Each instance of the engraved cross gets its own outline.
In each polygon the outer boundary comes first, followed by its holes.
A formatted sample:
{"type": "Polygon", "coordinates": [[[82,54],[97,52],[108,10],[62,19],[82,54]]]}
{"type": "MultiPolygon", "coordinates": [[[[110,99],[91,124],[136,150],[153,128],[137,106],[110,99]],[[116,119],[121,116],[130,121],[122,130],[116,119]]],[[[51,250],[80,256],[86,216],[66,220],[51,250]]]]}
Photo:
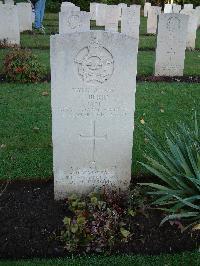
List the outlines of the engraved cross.
{"type": "Polygon", "coordinates": [[[93,121],[92,125],[93,124],[92,132],[93,131],[91,135],[84,135],[80,134],[79,136],[82,138],[88,139],[93,141],[92,156],[92,161],[95,162],[95,156],[96,144],[96,140],[106,140],[107,138],[107,134],[106,134],[102,136],[100,136],[96,135],[96,121],[93,121]]]}

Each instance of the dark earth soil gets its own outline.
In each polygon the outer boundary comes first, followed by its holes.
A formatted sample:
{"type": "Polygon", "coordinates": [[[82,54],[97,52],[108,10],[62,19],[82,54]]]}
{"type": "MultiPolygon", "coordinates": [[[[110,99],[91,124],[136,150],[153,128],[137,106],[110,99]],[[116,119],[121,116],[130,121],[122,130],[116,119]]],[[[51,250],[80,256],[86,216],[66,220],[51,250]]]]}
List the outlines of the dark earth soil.
{"type": "MultiPolygon", "coordinates": [[[[5,191],[0,198],[0,258],[9,259],[13,259],[37,257],[60,257],[69,255],[64,249],[61,242],[56,239],[56,235],[58,235],[62,227],[62,219],[69,214],[65,201],[55,202],[53,198],[53,179],[46,181],[17,181],[9,184],[5,191]]],[[[132,218],[132,227],[135,228],[133,235],[133,239],[128,243],[116,248],[116,252],[136,254],[150,254],[171,253],[188,250],[193,250],[197,248],[200,242],[200,233],[189,231],[182,233],[177,225],[171,225],[168,222],[161,227],[158,226],[163,216],[158,211],[149,209],[145,214],[139,214],[132,218]]]]}
{"type": "MultiPolygon", "coordinates": [[[[137,82],[177,82],[194,83],[200,83],[200,76],[190,76],[174,77],[156,76],[137,76],[137,82]]],[[[50,82],[51,80],[51,75],[49,72],[44,78],[42,81],[45,82],[50,82]]],[[[4,83],[9,81],[6,81],[6,77],[4,74],[0,74],[0,83],[4,83]]]]}

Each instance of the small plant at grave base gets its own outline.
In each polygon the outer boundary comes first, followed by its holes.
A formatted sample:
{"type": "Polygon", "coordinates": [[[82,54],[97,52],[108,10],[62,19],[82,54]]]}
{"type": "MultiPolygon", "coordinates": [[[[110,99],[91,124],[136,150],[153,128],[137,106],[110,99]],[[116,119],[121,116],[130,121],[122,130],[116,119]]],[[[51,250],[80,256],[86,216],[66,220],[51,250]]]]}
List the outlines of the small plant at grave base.
{"type": "Polygon", "coordinates": [[[158,183],[147,183],[139,184],[152,187],[154,191],[148,192],[156,198],[153,204],[158,206],[162,210],[163,210],[169,214],[162,220],[161,225],[167,221],[177,221],[182,220],[186,221],[188,225],[182,230],[184,230],[192,226],[194,230],[200,229],[200,130],[196,115],[195,116],[194,130],[183,124],[177,124],[177,131],[170,131],[165,134],[167,147],[165,148],[156,138],[150,129],[145,130],[146,135],[150,141],[151,145],[157,154],[158,158],[152,158],[148,156],[145,156],[149,163],[149,164],[141,163],[145,168],[158,177],[158,183]]]}
{"type": "Polygon", "coordinates": [[[132,237],[128,227],[128,220],[131,218],[132,212],[121,204],[126,201],[123,197],[115,192],[108,190],[104,190],[103,192],[99,193],[94,192],[84,198],[77,197],[75,194],[69,197],[67,202],[72,213],[71,217],[65,217],[63,221],[64,223],[64,228],[61,234],[60,238],[65,244],[66,249],[71,252],[77,251],[92,252],[101,252],[105,251],[110,252],[114,247],[117,244],[123,243],[127,241],[132,237]]]}
{"type": "Polygon", "coordinates": [[[30,50],[20,49],[14,49],[6,55],[4,60],[3,67],[3,72],[6,77],[7,81],[16,82],[28,83],[31,82],[31,83],[38,82],[44,79],[45,73],[45,68],[38,60],[37,56],[33,55],[31,51],[30,50]]]}

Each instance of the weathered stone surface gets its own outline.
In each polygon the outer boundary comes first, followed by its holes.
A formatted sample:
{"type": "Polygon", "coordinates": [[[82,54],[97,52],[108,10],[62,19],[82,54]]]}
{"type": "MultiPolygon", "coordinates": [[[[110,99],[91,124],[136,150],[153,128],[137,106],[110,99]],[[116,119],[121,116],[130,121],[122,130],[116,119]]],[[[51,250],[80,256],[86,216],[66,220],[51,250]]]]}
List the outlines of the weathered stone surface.
{"type": "Polygon", "coordinates": [[[192,10],[193,8],[193,4],[184,4],[184,9],[187,10],[185,9],[189,10],[192,10]]]}
{"type": "Polygon", "coordinates": [[[144,17],[147,17],[148,15],[149,8],[151,7],[151,3],[147,2],[146,2],[144,6],[144,17]]]}
{"type": "Polygon", "coordinates": [[[164,13],[172,13],[173,11],[173,5],[171,4],[165,4],[164,9],[164,13]]]}
{"type": "Polygon", "coordinates": [[[198,8],[197,6],[195,10],[197,11],[197,14],[199,18],[198,19],[198,29],[200,26],[200,6],[198,6],[198,8]]]}
{"type": "Polygon", "coordinates": [[[96,15],[97,3],[92,2],[91,4],[90,2],[90,12],[91,20],[96,20],[96,15]]]}
{"type": "Polygon", "coordinates": [[[156,34],[157,28],[158,15],[161,14],[161,7],[155,6],[151,6],[149,9],[148,13],[147,26],[147,33],[152,34],[156,34]]]}
{"type": "Polygon", "coordinates": [[[4,0],[4,4],[13,5],[14,5],[14,0],[4,0]]]}
{"type": "Polygon", "coordinates": [[[60,12],[59,15],[59,32],[60,34],[78,32],[89,31],[90,29],[90,13],[82,11],[70,11],[66,12],[60,12]]]}
{"type": "Polygon", "coordinates": [[[156,76],[183,76],[186,42],[187,28],[188,20],[188,16],[180,14],[176,14],[163,14],[159,15],[158,31],[157,42],[156,54],[155,73],[156,76]]]}
{"type": "Polygon", "coordinates": [[[124,8],[123,10],[121,24],[121,32],[129,36],[131,36],[138,40],[139,42],[139,35],[140,17],[140,10],[141,6],[139,5],[133,5],[130,7],[124,8]]]}
{"type": "Polygon", "coordinates": [[[119,11],[119,21],[120,21],[122,16],[123,8],[127,8],[127,4],[123,3],[119,3],[118,5],[119,11]]]}
{"type": "Polygon", "coordinates": [[[182,9],[181,5],[173,5],[173,13],[180,13],[181,9],[182,9]]]}
{"type": "Polygon", "coordinates": [[[31,32],[32,28],[32,8],[30,3],[17,3],[17,8],[19,20],[20,33],[21,32],[30,30],[31,32]]]}
{"type": "Polygon", "coordinates": [[[105,4],[97,4],[96,9],[96,25],[99,26],[105,26],[106,9],[107,5],[105,4]]]}
{"type": "Polygon", "coordinates": [[[72,3],[68,2],[63,2],[61,6],[61,12],[68,12],[73,10],[74,11],[80,11],[80,7],[76,6],[72,3]]]}
{"type": "Polygon", "coordinates": [[[110,31],[112,31],[117,32],[118,30],[119,13],[119,7],[116,5],[107,5],[105,13],[105,30],[110,31]]]}
{"type": "Polygon", "coordinates": [[[19,45],[20,43],[20,39],[19,22],[17,10],[17,7],[13,5],[9,5],[5,4],[0,6],[0,42],[6,42],[6,43],[11,45],[15,44],[19,45]]]}
{"type": "Polygon", "coordinates": [[[134,120],[136,80],[137,52],[137,42],[132,38],[123,34],[103,31],[92,31],[86,32],[51,36],[51,43],[52,111],[53,156],[55,188],[55,199],[65,198],[70,193],[86,194],[94,189],[106,185],[114,189],[119,188],[123,190],[127,189],[129,185],[131,177],[131,166],[134,120]]]}
{"type": "Polygon", "coordinates": [[[199,17],[198,15],[198,11],[194,10],[195,9],[191,10],[184,9],[179,13],[184,14],[189,16],[187,31],[187,41],[186,45],[188,49],[195,49],[196,35],[196,33],[198,25],[199,17]]]}

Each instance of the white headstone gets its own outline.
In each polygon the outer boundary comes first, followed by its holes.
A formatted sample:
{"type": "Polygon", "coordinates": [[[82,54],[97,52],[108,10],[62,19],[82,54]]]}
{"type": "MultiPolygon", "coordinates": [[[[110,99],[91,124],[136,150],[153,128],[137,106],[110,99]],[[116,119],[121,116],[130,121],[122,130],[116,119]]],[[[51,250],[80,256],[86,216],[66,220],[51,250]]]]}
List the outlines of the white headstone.
{"type": "Polygon", "coordinates": [[[99,26],[105,26],[106,9],[107,5],[105,4],[97,4],[96,9],[97,7],[96,12],[96,25],[99,26]]]}
{"type": "Polygon", "coordinates": [[[126,190],[129,185],[131,177],[131,166],[134,120],[136,80],[137,52],[137,44],[133,38],[120,33],[101,31],[96,31],[51,36],[51,42],[52,108],[54,183],[55,199],[65,198],[70,193],[86,194],[98,188],[105,186],[117,189],[126,190]]]}
{"type": "Polygon", "coordinates": [[[4,4],[12,5],[16,4],[14,2],[14,0],[4,0],[4,4]]]}
{"type": "Polygon", "coordinates": [[[59,15],[59,33],[61,34],[77,32],[89,31],[90,29],[90,13],[83,11],[73,11],[69,12],[60,12],[59,15]]]}
{"type": "Polygon", "coordinates": [[[80,11],[80,7],[76,6],[72,3],[68,2],[63,2],[61,6],[61,12],[66,12],[74,10],[75,11],[80,11]]]}
{"type": "Polygon", "coordinates": [[[139,35],[140,17],[140,10],[141,6],[139,5],[133,5],[130,7],[124,8],[123,10],[121,24],[121,32],[129,36],[133,37],[139,41],[139,35]]]}
{"type": "Polygon", "coordinates": [[[181,12],[181,14],[184,14],[189,16],[187,31],[187,40],[186,47],[189,49],[195,49],[196,33],[198,25],[198,21],[199,19],[197,11],[193,9],[194,10],[183,9],[181,12]]]}
{"type": "Polygon", "coordinates": [[[105,30],[110,31],[112,31],[117,32],[118,30],[119,13],[119,7],[116,5],[108,5],[106,6],[105,21],[105,30]]]}
{"type": "Polygon", "coordinates": [[[172,13],[173,11],[173,5],[171,4],[165,4],[164,9],[164,13],[172,13]]]}
{"type": "Polygon", "coordinates": [[[198,29],[200,26],[200,6],[197,6],[199,7],[195,7],[197,8],[195,9],[199,18],[198,19],[198,29]]]}
{"type": "Polygon", "coordinates": [[[30,3],[17,3],[17,8],[19,20],[20,33],[21,32],[30,30],[31,32],[32,28],[32,8],[30,3]]]}
{"type": "Polygon", "coordinates": [[[157,40],[156,56],[155,71],[156,76],[183,76],[186,42],[187,28],[188,20],[188,16],[180,14],[176,14],[163,14],[159,15],[158,31],[157,40]]]}
{"type": "Polygon", "coordinates": [[[14,44],[19,45],[20,43],[20,38],[19,21],[18,17],[17,8],[15,5],[9,5],[5,4],[7,5],[0,5],[0,42],[6,42],[7,44],[14,45],[14,44]]]}
{"type": "Polygon", "coordinates": [[[184,9],[191,10],[193,9],[193,4],[184,4],[184,9]]]}
{"type": "Polygon", "coordinates": [[[173,5],[173,13],[180,13],[182,7],[180,6],[182,5],[173,5]]]}
{"type": "Polygon", "coordinates": [[[151,7],[151,3],[147,2],[146,2],[144,6],[144,17],[147,17],[148,15],[149,8],[151,7]]]}
{"type": "Polygon", "coordinates": [[[119,11],[119,21],[120,21],[122,16],[123,8],[127,8],[127,4],[123,3],[119,3],[118,5],[119,11]]]}
{"type": "Polygon", "coordinates": [[[90,2],[90,10],[91,20],[96,20],[96,15],[97,3],[92,2],[91,4],[90,2]]]}
{"type": "Polygon", "coordinates": [[[156,34],[157,28],[158,15],[161,14],[161,7],[155,6],[151,6],[149,9],[148,13],[147,26],[147,33],[152,34],[156,34]]]}

